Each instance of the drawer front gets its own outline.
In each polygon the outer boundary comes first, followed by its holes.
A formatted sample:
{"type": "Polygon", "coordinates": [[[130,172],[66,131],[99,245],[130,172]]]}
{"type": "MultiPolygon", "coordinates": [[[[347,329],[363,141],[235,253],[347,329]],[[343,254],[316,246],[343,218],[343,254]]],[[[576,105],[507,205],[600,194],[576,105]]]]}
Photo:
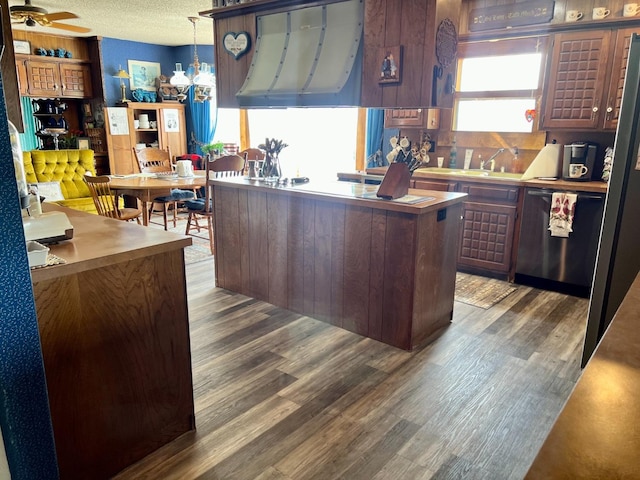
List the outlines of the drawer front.
{"type": "Polygon", "coordinates": [[[427,180],[415,180],[413,188],[426,190],[445,191],[453,192],[457,190],[458,182],[450,182],[444,181],[444,182],[433,180],[435,181],[427,180]]]}
{"type": "Polygon", "coordinates": [[[459,190],[460,192],[467,193],[472,200],[483,201],[493,201],[513,203],[517,203],[519,196],[520,188],[516,187],[501,187],[490,185],[491,186],[466,183],[461,183],[459,190]]]}

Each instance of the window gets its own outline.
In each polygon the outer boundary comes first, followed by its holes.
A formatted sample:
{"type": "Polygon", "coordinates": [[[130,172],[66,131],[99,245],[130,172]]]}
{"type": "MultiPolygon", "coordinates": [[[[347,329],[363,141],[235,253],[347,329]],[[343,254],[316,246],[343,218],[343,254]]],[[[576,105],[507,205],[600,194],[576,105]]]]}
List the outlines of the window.
{"type": "Polygon", "coordinates": [[[545,46],[544,39],[536,38],[528,38],[466,44],[461,46],[458,68],[458,83],[455,97],[453,130],[458,131],[493,132],[532,132],[534,127],[531,115],[526,115],[537,109],[542,91],[543,75],[545,59],[545,46]]]}
{"type": "Polygon", "coordinates": [[[265,138],[276,138],[282,140],[289,145],[280,153],[280,158],[283,176],[287,177],[304,176],[318,180],[336,180],[338,171],[350,171],[355,168],[358,108],[286,108],[284,109],[254,109],[248,110],[250,135],[252,147],[263,143],[265,138]]]}

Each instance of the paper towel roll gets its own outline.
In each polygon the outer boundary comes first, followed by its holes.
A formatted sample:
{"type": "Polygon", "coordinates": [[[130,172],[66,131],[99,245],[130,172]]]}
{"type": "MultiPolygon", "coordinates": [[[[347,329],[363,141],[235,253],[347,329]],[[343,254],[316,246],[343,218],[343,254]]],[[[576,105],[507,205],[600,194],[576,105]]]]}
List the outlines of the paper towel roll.
{"type": "Polygon", "coordinates": [[[559,177],[560,171],[560,154],[562,149],[560,144],[547,144],[538,154],[524,173],[520,179],[525,180],[543,177],[559,177]]]}

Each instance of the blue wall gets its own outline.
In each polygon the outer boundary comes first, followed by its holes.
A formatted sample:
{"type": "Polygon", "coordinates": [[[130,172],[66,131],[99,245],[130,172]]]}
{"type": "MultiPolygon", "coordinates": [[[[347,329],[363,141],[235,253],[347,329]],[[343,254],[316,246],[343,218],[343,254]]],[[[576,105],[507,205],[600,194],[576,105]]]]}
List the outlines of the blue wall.
{"type": "MultiPolygon", "coordinates": [[[[136,60],[161,63],[161,72],[168,77],[172,76],[176,62],[182,63],[185,70],[193,60],[193,45],[188,45],[176,47],[162,46],[144,43],[108,38],[103,38],[101,43],[106,99],[107,106],[113,106],[121,98],[120,85],[119,79],[111,77],[117,72],[119,66],[128,71],[128,60],[136,60]]],[[[201,63],[205,62],[210,64],[214,64],[214,47],[210,45],[198,45],[197,52],[201,63]]],[[[127,99],[132,99],[128,80],[125,80],[127,99]]]]}

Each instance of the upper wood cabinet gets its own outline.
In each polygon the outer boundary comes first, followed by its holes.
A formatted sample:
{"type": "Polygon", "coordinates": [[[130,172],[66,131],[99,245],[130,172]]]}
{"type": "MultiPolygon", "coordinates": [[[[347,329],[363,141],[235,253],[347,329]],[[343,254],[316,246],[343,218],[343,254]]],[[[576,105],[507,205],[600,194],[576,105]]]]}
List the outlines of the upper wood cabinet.
{"type": "Polygon", "coordinates": [[[628,28],[617,30],[594,30],[555,34],[544,104],[542,128],[598,129],[615,130],[620,109],[630,38],[633,32],[640,32],[640,28],[628,28]]]}
{"type": "Polygon", "coordinates": [[[17,69],[19,73],[24,69],[26,76],[26,89],[21,85],[21,92],[26,90],[26,95],[34,97],[86,98],[92,98],[91,70],[89,65],[68,60],[41,60],[17,58],[17,69]]]}
{"type": "Polygon", "coordinates": [[[385,128],[418,128],[430,130],[437,130],[439,127],[439,109],[385,109],[384,124],[385,128]]]}
{"type": "MultiPolygon", "coordinates": [[[[456,72],[457,30],[462,0],[365,0],[364,5],[364,30],[362,52],[362,66],[360,100],[356,106],[379,108],[402,108],[429,107],[452,108],[456,72]],[[383,61],[387,52],[400,50],[398,81],[380,82],[383,61]]],[[[264,0],[217,8],[201,14],[214,18],[214,28],[217,81],[217,98],[219,107],[238,108],[236,94],[243,85],[252,62],[255,44],[245,54],[237,59],[224,48],[224,36],[231,32],[246,32],[253,43],[256,38],[256,16],[289,8],[298,8],[302,5],[317,5],[324,2],[297,0],[268,1],[264,0]]]]}
{"type": "Polygon", "coordinates": [[[430,107],[451,108],[453,104],[453,94],[456,81],[456,70],[457,32],[461,7],[461,0],[375,0],[365,0],[363,77],[360,106],[389,108],[406,107],[430,107]],[[401,47],[400,78],[399,83],[379,83],[381,67],[387,48],[401,47]]]}

